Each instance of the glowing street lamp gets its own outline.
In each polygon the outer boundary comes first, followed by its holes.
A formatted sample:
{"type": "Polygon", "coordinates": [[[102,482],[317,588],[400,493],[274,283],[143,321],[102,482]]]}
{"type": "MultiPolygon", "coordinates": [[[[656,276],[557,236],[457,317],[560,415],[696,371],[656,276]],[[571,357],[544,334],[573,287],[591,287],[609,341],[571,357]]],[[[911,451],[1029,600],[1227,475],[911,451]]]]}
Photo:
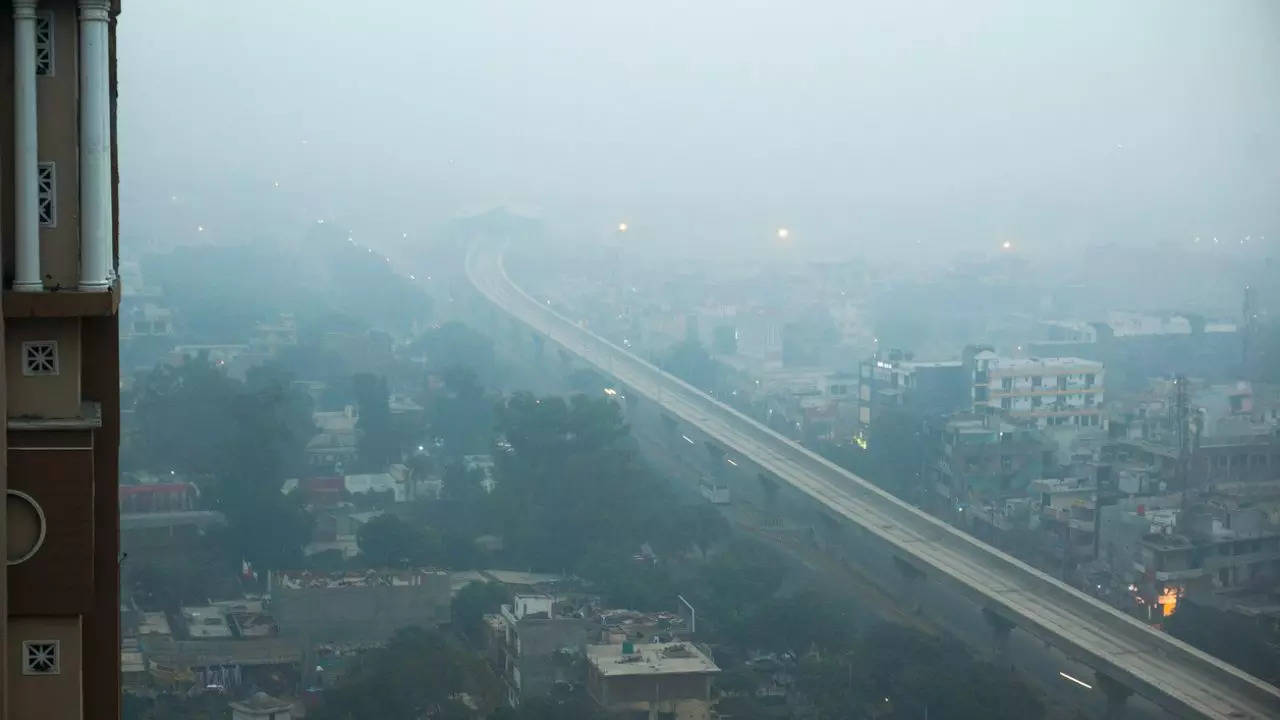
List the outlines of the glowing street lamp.
{"type": "Polygon", "coordinates": [[[784,240],[789,237],[790,233],[789,229],[785,227],[782,227],[777,230],[777,238],[784,240]]]}
{"type": "Polygon", "coordinates": [[[619,222],[617,228],[618,232],[625,233],[628,229],[628,224],[625,222],[619,222]]]}
{"type": "Polygon", "coordinates": [[[1010,250],[1012,247],[1012,242],[1007,240],[1002,243],[1001,247],[1005,250],[1010,250]]]}

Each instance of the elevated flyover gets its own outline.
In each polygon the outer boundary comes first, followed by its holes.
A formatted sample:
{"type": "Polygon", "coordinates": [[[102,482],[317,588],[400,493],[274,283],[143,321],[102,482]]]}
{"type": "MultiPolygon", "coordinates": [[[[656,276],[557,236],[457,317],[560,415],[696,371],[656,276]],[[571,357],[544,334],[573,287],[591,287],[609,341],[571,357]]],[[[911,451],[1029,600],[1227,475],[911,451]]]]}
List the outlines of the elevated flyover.
{"type": "Polygon", "coordinates": [[[508,279],[500,248],[477,245],[467,254],[466,269],[469,280],[489,301],[541,335],[572,352],[702,432],[745,456],[824,507],[827,512],[847,520],[886,544],[897,557],[930,579],[945,583],[993,613],[1054,646],[1115,683],[1141,695],[1181,717],[1251,719],[1280,718],[1280,692],[1275,687],[1112,608],[930,516],[580,326],[527,294],[508,279]]]}

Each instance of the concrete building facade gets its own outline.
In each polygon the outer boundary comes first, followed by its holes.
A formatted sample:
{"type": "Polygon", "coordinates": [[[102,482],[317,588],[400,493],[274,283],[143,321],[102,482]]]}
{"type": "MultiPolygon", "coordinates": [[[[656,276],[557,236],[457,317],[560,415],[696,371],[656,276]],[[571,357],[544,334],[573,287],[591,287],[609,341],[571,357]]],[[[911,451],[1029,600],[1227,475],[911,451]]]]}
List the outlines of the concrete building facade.
{"type": "Polygon", "coordinates": [[[591,645],[586,648],[588,665],[587,692],[607,714],[614,717],[653,720],[672,718],[679,720],[710,720],[712,679],[720,671],[708,654],[690,642],[667,643],[591,645]]]}
{"type": "Polygon", "coordinates": [[[1101,363],[1074,357],[1033,358],[1017,358],[1001,357],[988,349],[974,354],[972,361],[972,403],[975,412],[1003,413],[1011,418],[1032,420],[1041,427],[1068,425],[1079,427],[1105,427],[1106,419],[1102,409],[1104,402],[1104,368],[1101,363]]]}
{"type": "Polygon", "coordinates": [[[450,621],[450,581],[448,571],[429,569],[405,570],[377,570],[325,573],[321,572],[273,572],[269,577],[270,611],[278,622],[282,636],[314,642],[381,642],[401,628],[414,625],[429,628],[450,621]]]}
{"type": "Polygon", "coordinates": [[[571,683],[580,680],[581,672],[576,666],[584,646],[599,636],[600,627],[597,621],[583,617],[557,615],[553,596],[540,594],[516,594],[511,603],[500,607],[502,633],[496,658],[497,668],[506,685],[508,705],[517,706],[525,699],[545,696],[559,683],[571,683]]]}
{"type": "Polygon", "coordinates": [[[115,23],[120,7],[114,0],[11,0],[0,5],[0,89],[7,97],[0,105],[0,257],[3,263],[5,433],[7,468],[0,482],[7,495],[6,531],[8,575],[0,584],[5,652],[0,675],[0,717],[63,719],[119,716],[120,660],[118,567],[119,305],[115,115],[115,23]]]}

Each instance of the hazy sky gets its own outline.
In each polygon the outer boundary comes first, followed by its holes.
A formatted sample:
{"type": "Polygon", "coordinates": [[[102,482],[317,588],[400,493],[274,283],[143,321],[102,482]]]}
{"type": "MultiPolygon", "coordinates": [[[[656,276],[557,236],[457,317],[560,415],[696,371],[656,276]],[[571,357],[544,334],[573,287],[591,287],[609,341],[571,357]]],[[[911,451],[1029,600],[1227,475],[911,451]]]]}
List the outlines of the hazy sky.
{"type": "Polygon", "coordinates": [[[951,243],[1010,234],[1028,242],[1280,231],[1280,2],[1256,1],[895,2],[527,0],[523,1],[127,0],[119,25],[120,136],[125,237],[204,231],[213,237],[239,232],[260,218],[333,217],[372,237],[419,232],[459,212],[505,203],[534,208],[564,226],[603,227],[619,217],[667,238],[732,242],[786,223],[817,244],[912,237],[951,243]]]}

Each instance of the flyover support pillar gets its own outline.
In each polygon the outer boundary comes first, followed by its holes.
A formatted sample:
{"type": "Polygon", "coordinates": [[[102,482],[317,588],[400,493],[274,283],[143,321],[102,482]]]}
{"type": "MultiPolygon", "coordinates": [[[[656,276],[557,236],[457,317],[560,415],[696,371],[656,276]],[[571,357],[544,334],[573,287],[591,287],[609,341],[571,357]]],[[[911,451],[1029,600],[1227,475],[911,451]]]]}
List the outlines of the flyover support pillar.
{"type": "Polygon", "coordinates": [[[1118,720],[1126,716],[1126,707],[1128,698],[1133,694],[1132,690],[1109,676],[1095,670],[1095,675],[1098,687],[1105,694],[1107,702],[1106,717],[1110,720],[1118,720]]]}
{"type": "Polygon", "coordinates": [[[903,559],[895,555],[893,560],[894,564],[904,581],[904,598],[907,605],[913,613],[919,614],[921,610],[921,595],[925,577],[923,572],[903,559]]]}
{"type": "Polygon", "coordinates": [[[992,630],[993,644],[993,652],[997,659],[1002,660],[1007,658],[1010,634],[1015,625],[1008,619],[987,607],[983,607],[982,614],[984,619],[992,630]]]}

